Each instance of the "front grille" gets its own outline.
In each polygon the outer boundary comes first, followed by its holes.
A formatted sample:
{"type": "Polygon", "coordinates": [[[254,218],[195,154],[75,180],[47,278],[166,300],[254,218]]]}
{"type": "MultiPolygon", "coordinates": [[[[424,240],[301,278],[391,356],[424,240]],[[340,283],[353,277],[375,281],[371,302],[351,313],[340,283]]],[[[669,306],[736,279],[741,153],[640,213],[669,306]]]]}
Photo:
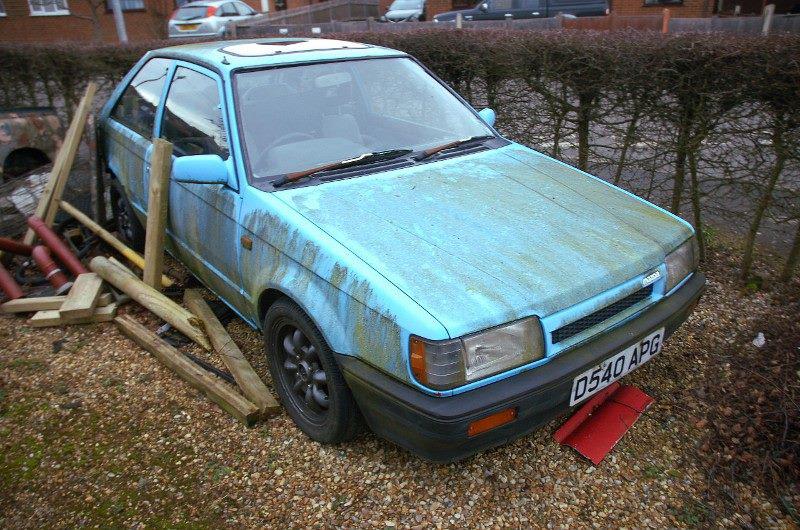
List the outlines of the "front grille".
{"type": "Polygon", "coordinates": [[[651,284],[609,305],[553,331],[551,334],[552,343],[557,344],[611,318],[621,312],[650,297],[653,291],[653,285],[651,284]]]}

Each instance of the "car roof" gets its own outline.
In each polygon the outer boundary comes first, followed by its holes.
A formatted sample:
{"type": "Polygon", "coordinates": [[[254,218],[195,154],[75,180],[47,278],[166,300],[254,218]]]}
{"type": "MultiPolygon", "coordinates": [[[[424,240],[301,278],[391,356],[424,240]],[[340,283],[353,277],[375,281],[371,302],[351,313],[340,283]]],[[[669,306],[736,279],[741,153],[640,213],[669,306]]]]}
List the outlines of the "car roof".
{"type": "Polygon", "coordinates": [[[159,49],[148,52],[147,57],[166,57],[194,62],[221,71],[229,71],[242,68],[254,68],[285,64],[307,63],[378,57],[407,56],[403,52],[369,44],[327,39],[293,38],[271,38],[265,39],[232,40],[186,44],[159,49]]]}

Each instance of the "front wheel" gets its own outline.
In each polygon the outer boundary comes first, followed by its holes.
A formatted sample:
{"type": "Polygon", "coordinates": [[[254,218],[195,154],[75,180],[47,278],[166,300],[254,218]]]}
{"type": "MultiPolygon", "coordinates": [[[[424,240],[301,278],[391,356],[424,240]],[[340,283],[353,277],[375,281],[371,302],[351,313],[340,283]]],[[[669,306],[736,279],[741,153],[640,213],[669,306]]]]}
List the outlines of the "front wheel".
{"type": "Polygon", "coordinates": [[[332,352],[311,319],[294,303],[287,299],[282,299],[275,302],[267,311],[263,328],[268,365],[279,397],[290,416],[302,431],[314,440],[324,443],[339,443],[352,438],[359,430],[361,423],[359,411],[335,361],[332,352]]]}

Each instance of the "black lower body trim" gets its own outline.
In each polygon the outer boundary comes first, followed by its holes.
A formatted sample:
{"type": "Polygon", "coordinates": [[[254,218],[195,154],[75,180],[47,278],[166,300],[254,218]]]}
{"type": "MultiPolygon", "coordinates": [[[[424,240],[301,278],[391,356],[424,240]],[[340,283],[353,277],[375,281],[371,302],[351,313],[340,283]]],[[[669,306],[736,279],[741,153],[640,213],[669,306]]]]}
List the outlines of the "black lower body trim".
{"type": "Polygon", "coordinates": [[[428,460],[445,463],[461,459],[531,432],[553,418],[569,410],[569,398],[574,377],[655,330],[665,326],[668,338],[688,316],[705,288],[705,276],[696,272],[687,282],[671,295],[645,310],[628,322],[560,354],[544,365],[471,391],[449,397],[438,397],[426,394],[391,377],[352,356],[336,355],[337,361],[368,425],[377,434],[428,460]],[[512,422],[472,437],[467,434],[469,423],[510,407],[517,407],[517,417],[512,422]]]}

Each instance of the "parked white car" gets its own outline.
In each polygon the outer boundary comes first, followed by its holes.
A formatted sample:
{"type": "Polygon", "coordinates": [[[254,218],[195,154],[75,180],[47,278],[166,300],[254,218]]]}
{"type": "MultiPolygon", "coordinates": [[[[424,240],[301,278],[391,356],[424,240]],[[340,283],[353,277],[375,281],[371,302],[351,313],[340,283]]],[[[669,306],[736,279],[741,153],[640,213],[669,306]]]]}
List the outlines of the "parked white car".
{"type": "Polygon", "coordinates": [[[173,38],[204,37],[209,36],[222,37],[229,25],[255,17],[258,13],[245,3],[238,1],[197,1],[188,3],[176,10],[168,22],[168,37],[173,38]]]}

